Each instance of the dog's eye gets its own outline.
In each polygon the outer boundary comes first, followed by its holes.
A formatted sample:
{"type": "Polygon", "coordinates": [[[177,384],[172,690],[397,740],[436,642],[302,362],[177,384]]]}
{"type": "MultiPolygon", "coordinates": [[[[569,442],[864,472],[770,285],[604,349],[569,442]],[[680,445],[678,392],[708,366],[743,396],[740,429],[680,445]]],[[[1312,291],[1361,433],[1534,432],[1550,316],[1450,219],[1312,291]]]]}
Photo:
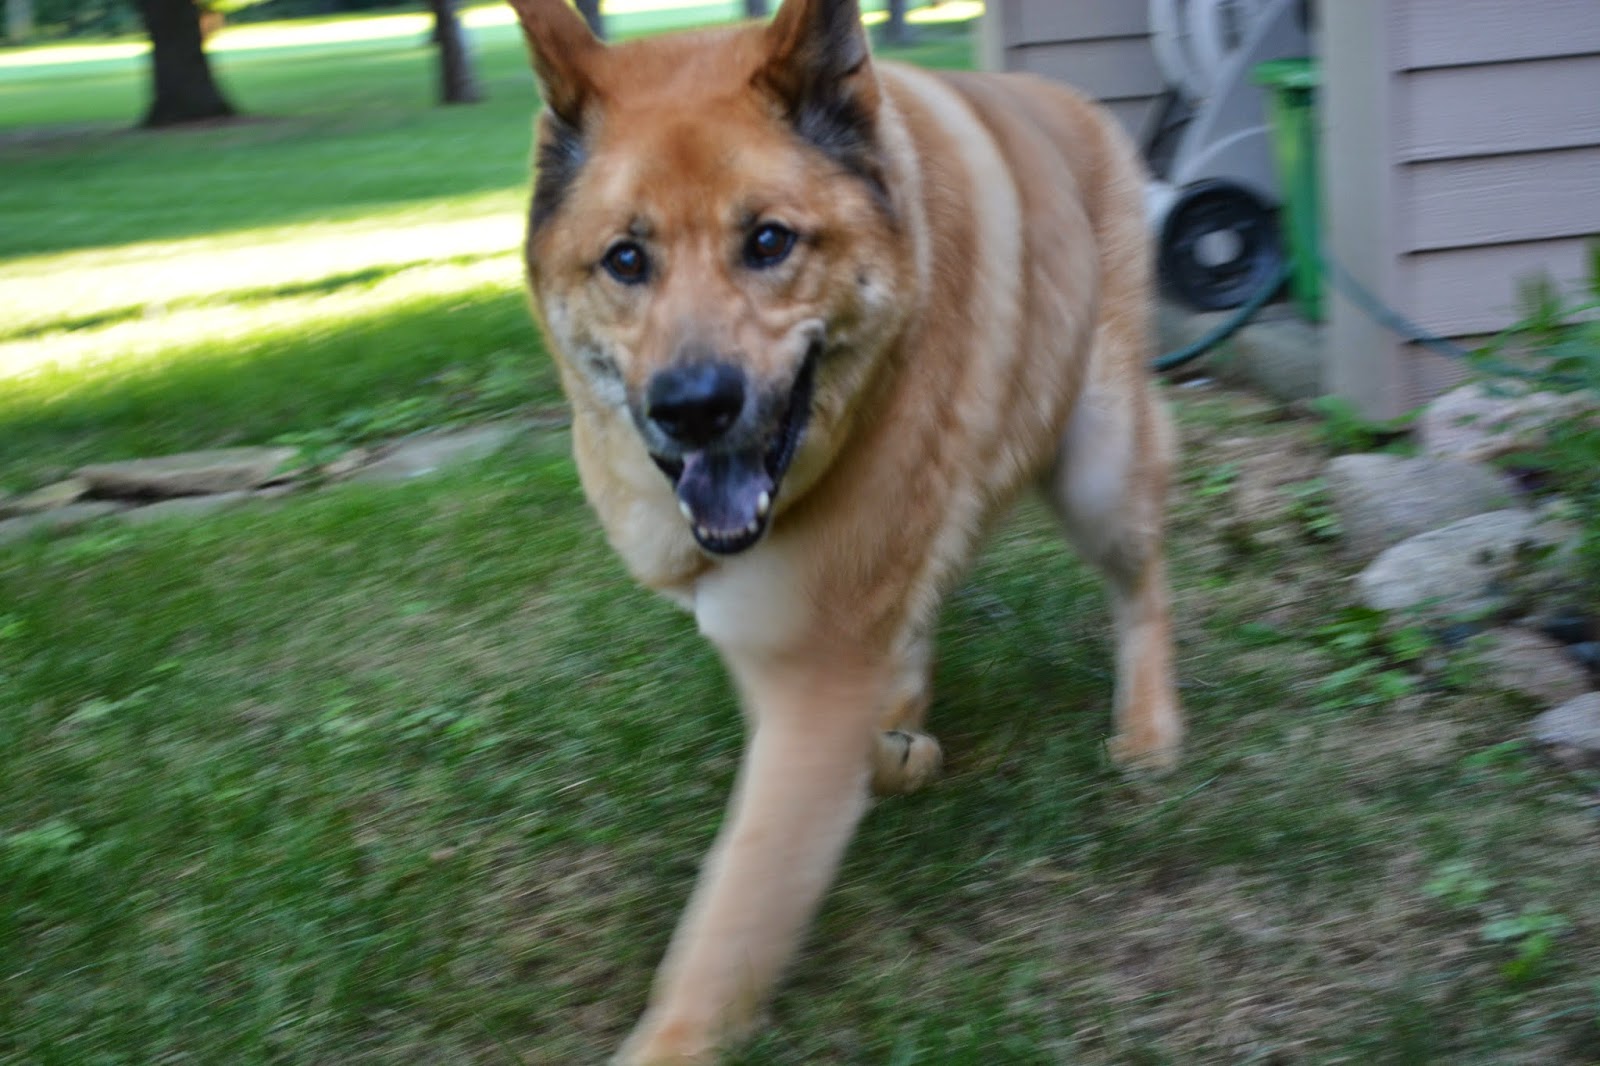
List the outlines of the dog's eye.
{"type": "Polygon", "coordinates": [[[755,229],[747,240],[744,251],[745,262],[751,267],[758,269],[773,267],[787,258],[796,241],[796,233],[776,223],[766,223],[755,229]]]}
{"type": "Polygon", "coordinates": [[[648,279],[649,269],[649,260],[643,248],[635,242],[624,241],[612,246],[605,254],[602,260],[602,264],[610,275],[619,282],[628,285],[642,284],[648,279]]]}

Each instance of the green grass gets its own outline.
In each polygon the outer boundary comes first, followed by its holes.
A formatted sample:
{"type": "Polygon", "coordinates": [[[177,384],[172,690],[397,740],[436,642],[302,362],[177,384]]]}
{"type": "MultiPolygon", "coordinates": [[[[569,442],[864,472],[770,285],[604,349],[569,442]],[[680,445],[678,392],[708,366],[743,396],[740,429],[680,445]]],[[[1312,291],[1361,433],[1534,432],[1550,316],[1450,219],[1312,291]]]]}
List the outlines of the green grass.
{"type": "MultiPolygon", "coordinates": [[[[741,746],[739,718],[722,671],[688,619],[630,584],[584,507],[562,434],[551,431],[447,479],[392,487],[343,486],[188,524],[89,530],[0,549],[0,1063],[567,1063],[599,1061],[628,1028],[719,816],[741,746]]],[[[1101,757],[1110,692],[1106,610],[1093,580],[1031,505],[1012,518],[943,614],[934,723],[950,762],[942,783],[872,810],[766,1031],[736,1061],[765,1066],[809,1063],[1584,1062],[1600,1056],[1600,911],[1592,781],[1551,772],[1518,743],[1530,709],[1460,682],[1460,666],[1345,609],[1349,578],[1300,495],[1267,516],[1240,503],[1251,469],[1314,449],[1314,431],[1250,400],[1176,392],[1188,442],[1172,537],[1181,671],[1194,737],[1184,769],[1159,785],[1119,778],[1101,757]]],[[[400,38],[241,54],[223,69],[259,124],[150,137],[97,128],[18,133],[2,147],[0,304],[0,483],[27,486],[85,459],[313,431],[423,398],[430,413],[483,413],[555,399],[521,299],[516,255],[531,88],[514,38],[483,34],[491,104],[446,114],[429,108],[427,54],[400,38]]],[[[133,72],[52,69],[59,115],[25,67],[0,64],[0,85],[30,84],[31,122],[122,122],[133,72]]],[[[923,57],[960,62],[971,42],[931,35],[923,57]]]]}

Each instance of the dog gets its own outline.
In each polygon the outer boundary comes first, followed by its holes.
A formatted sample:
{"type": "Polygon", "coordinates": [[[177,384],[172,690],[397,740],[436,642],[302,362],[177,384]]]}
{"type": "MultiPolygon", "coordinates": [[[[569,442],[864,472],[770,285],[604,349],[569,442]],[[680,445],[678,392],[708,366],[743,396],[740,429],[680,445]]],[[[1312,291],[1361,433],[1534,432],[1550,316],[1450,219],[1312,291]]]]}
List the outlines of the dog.
{"type": "Polygon", "coordinates": [[[992,520],[1025,489],[1042,491],[1076,549],[1106,577],[1116,632],[1113,758],[1130,766],[1166,768],[1177,759],[1183,726],[1174,683],[1162,538],[1173,431],[1148,377],[1151,268],[1137,152],[1105,111],[1067,88],[1027,76],[929,72],[872,57],[856,0],[785,0],[772,20],[604,46],[564,0],[513,0],[542,93],[525,251],[530,294],[571,404],[573,452],[587,499],[632,576],[687,608],[723,660],[741,701],[749,736],[729,809],[637,1024],[614,1061],[627,1064],[706,1063],[750,1031],[823,895],[871,795],[911,792],[938,774],[942,749],[926,731],[935,611],[992,520]]]}

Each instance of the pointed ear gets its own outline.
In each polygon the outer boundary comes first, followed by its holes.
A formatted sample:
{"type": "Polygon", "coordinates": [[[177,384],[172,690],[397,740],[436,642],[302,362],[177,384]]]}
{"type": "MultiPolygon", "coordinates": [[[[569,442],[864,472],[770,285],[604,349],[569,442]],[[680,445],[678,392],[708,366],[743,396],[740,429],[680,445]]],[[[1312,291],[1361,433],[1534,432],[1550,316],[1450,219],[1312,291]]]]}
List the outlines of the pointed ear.
{"type": "Polygon", "coordinates": [[[808,108],[835,111],[854,111],[867,120],[875,117],[878,104],[878,86],[871,67],[868,40],[862,24],[858,0],[786,0],[766,30],[768,57],[756,76],[758,84],[774,95],[796,118],[808,108]]]}
{"type": "Polygon", "coordinates": [[[858,0],[786,0],[766,30],[767,57],[754,76],[756,87],[770,94],[800,136],[882,191],[883,181],[877,146],[877,122],[881,92],[872,66],[868,41],[861,19],[858,0]]]}
{"type": "Polygon", "coordinates": [[[592,34],[583,19],[567,0],[509,0],[521,24],[546,106],[561,120],[574,129],[581,128],[582,111],[597,95],[593,74],[594,64],[606,47],[592,34]]]}

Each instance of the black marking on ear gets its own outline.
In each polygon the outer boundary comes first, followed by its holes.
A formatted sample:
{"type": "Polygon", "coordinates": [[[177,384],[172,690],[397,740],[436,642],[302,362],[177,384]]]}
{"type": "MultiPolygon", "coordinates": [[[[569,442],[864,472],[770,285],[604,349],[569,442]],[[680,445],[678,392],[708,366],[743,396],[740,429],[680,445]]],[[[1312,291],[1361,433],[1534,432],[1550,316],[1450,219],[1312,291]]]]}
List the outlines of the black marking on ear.
{"type": "Polygon", "coordinates": [[[546,131],[539,145],[531,213],[531,228],[537,232],[561,206],[571,186],[587,160],[587,150],[579,130],[550,111],[543,117],[546,131]]]}
{"type": "Polygon", "coordinates": [[[893,215],[886,181],[882,171],[873,118],[848,94],[810,94],[801,103],[791,120],[799,137],[841,166],[845,171],[867,183],[875,197],[888,214],[893,215]]]}

